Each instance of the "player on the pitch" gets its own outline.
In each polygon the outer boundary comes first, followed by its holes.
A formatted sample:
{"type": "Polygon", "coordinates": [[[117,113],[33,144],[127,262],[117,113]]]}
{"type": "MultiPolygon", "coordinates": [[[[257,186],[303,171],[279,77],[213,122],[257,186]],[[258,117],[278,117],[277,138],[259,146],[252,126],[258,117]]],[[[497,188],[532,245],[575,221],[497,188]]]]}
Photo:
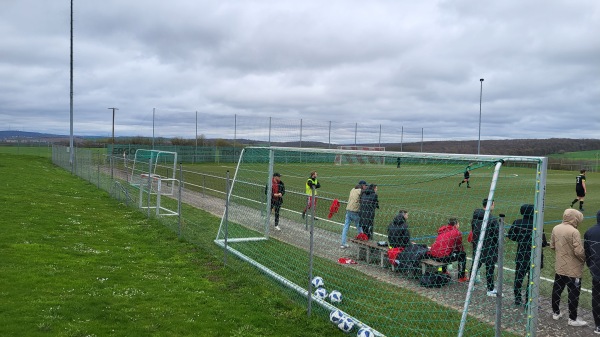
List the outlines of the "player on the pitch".
{"type": "Polygon", "coordinates": [[[467,188],[470,188],[469,182],[470,176],[471,164],[469,164],[465,169],[464,173],[464,177],[462,181],[458,184],[459,187],[464,183],[466,182],[467,186],[467,188]]]}
{"type": "Polygon", "coordinates": [[[580,169],[580,173],[581,174],[576,177],[576,193],[577,197],[573,200],[570,206],[571,206],[571,209],[578,200],[579,202],[579,209],[582,213],[585,210],[583,209],[584,199],[587,191],[586,188],[585,179],[586,181],[585,175],[586,171],[587,170],[583,169],[581,171],[580,169]]]}

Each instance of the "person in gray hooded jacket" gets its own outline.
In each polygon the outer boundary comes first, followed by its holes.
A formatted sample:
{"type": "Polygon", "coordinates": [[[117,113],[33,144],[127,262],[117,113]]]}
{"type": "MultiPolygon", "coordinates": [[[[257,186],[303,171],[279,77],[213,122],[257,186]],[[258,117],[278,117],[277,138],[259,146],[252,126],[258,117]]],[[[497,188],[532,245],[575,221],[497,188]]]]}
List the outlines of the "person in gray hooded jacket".
{"type": "Polygon", "coordinates": [[[586,259],[586,263],[589,268],[592,278],[592,313],[595,325],[595,333],[600,335],[600,211],[598,211],[596,216],[597,218],[597,223],[586,231],[584,235],[584,248],[586,259]]]}
{"type": "Polygon", "coordinates": [[[552,231],[550,243],[550,248],[555,250],[555,276],[552,293],[552,301],[553,319],[558,320],[564,315],[560,310],[560,305],[561,295],[566,286],[568,289],[568,308],[569,314],[568,325],[575,326],[584,326],[588,323],[578,318],[577,312],[581,287],[581,280],[585,259],[585,254],[583,245],[580,234],[577,228],[583,219],[583,214],[575,209],[566,209],[563,214],[563,221],[554,227],[552,231]]]}

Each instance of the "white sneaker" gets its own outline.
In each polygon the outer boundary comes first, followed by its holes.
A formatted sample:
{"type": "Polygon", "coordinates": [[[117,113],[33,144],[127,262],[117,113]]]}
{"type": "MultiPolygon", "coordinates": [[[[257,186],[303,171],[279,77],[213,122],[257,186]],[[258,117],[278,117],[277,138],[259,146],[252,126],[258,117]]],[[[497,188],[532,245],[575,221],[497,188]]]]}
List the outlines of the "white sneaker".
{"type": "Polygon", "coordinates": [[[273,227],[275,228],[275,230],[279,231],[282,229],[278,226],[273,227]]]}
{"type": "Polygon", "coordinates": [[[553,316],[553,318],[554,320],[558,320],[563,317],[563,313],[557,313],[559,314],[554,313],[553,316]]]}
{"type": "MultiPolygon", "coordinates": [[[[498,295],[497,291],[498,290],[494,289],[490,291],[487,291],[487,296],[492,297],[497,297],[498,295]]],[[[504,297],[504,294],[502,294],[502,297],[504,297]]]]}
{"type": "Polygon", "coordinates": [[[576,320],[569,319],[568,321],[568,325],[573,326],[586,326],[587,324],[587,322],[579,319],[578,317],[576,320]]]}

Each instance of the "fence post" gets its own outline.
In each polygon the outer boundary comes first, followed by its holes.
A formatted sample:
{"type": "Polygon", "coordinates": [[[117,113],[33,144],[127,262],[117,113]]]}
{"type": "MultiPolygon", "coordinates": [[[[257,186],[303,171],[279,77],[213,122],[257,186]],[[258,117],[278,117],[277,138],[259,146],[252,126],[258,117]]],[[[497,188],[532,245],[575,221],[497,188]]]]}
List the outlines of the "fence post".
{"type": "Polygon", "coordinates": [[[311,193],[311,220],[310,232],[309,255],[308,283],[308,287],[307,298],[308,303],[307,314],[309,318],[311,316],[312,302],[312,289],[313,267],[313,259],[314,233],[315,211],[315,207],[316,203],[315,198],[315,187],[313,184],[311,187],[312,192],[311,193]]]}
{"type": "Polygon", "coordinates": [[[225,202],[224,223],[225,226],[224,231],[224,261],[223,259],[224,265],[227,265],[228,246],[228,215],[229,199],[231,191],[230,190],[229,170],[227,170],[226,175],[226,191],[225,202]]]}
{"type": "Polygon", "coordinates": [[[179,170],[180,176],[178,190],[178,237],[181,238],[182,232],[182,218],[181,214],[182,206],[181,208],[182,202],[182,192],[183,176],[182,165],[180,162],[179,166],[179,170]]]}

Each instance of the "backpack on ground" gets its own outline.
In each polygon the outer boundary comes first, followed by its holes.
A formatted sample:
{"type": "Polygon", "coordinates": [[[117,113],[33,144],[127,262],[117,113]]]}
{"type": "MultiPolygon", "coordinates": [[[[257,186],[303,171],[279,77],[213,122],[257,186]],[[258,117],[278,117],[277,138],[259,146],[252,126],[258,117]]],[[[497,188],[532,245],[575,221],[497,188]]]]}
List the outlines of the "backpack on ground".
{"type": "Polygon", "coordinates": [[[425,256],[428,251],[427,245],[422,244],[412,244],[408,246],[396,256],[395,261],[398,270],[416,276],[421,272],[421,268],[420,263],[425,256]]]}
{"type": "Polygon", "coordinates": [[[450,281],[450,277],[448,274],[440,273],[433,273],[427,271],[420,277],[419,282],[421,286],[429,288],[439,288],[449,283],[450,281]]]}

